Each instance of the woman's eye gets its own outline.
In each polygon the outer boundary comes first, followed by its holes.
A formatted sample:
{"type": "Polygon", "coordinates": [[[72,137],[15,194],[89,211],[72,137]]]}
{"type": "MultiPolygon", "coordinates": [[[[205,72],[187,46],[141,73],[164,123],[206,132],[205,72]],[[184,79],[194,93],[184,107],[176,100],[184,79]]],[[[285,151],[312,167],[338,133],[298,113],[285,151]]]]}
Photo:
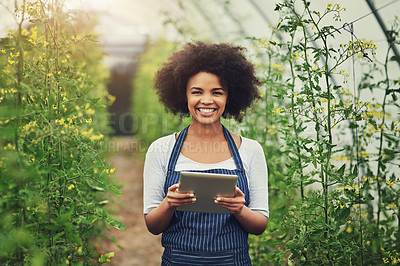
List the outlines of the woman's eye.
{"type": "Polygon", "coordinates": [[[201,92],[199,91],[192,91],[192,94],[201,94],[201,92]]]}

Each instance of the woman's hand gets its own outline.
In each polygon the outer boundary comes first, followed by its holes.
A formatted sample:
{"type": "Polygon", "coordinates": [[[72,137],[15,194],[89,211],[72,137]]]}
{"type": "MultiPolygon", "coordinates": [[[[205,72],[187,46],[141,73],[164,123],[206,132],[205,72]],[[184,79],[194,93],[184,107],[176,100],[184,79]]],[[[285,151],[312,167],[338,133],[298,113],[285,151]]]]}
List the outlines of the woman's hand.
{"type": "Polygon", "coordinates": [[[244,206],[245,202],[245,194],[237,187],[235,187],[235,194],[233,198],[225,197],[218,197],[215,199],[215,203],[222,207],[227,208],[230,212],[232,214],[237,215],[235,214],[240,214],[244,206]]]}
{"type": "Polygon", "coordinates": [[[176,207],[194,203],[196,200],[195,195],[190,193],[179,193],[180,184],[175,184],[168,188],[167,196],[163,199],[159,206],[151,210],[145,217],[146,226],[150,232],[156,235],[161,233],[168,228],[176,207]]]}
{"type": "Polygon", "coordinates": [[[244,230],[249,233],[257,235],[262,234],[265,230],[269,219],[262,214],[256,211],[254,211],[245,206],[245,195],[237,186],[235,189],[235,195],[233,198],[221,197],[216,197],[215,203],[230,210],[230,211],[235,217],[239,222],[244,230]]]}
{"type": "Polygon", "coordinates": [[[175,184],[168,188],[167,196],[166,197],[169,208],[173,208],[194,203],[196,200],[195,194],[191,193],[179,193],[179,190],[180,184],[175,184]]]}

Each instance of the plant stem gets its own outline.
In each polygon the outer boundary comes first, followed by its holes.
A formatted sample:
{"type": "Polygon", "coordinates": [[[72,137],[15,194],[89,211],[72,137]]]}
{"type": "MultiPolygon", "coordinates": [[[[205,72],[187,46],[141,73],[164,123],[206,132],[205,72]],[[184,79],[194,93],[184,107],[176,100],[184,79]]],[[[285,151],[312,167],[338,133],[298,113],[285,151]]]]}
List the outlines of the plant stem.
{"type": "Polygon", "coordinates": [[[384,67],[385,73],[385,82],[386,86],[383,100],[382,105],[382,121],[379,128],[380,130],[379,142],[378,157],[378,163],[376,175],[377,179],[378,200],[377,221],[377,232],[379,231],[380,221],[380,216],[382,209],[382,193],[381,189],[382,183],[382,178],[380,177],[381,173],[381,169],[383,164],[382,161],[382,155],[384,135],[384,130],[386,111],[385,109],[386,105],[386,98],[388,94],[388,90],[390,89],[389,80],[388,67],[389,55],[391,47],[393,44],[391,43],[388,48],[387,50],[384,67]]]}
{"type": "MultiPolygon", "coordinates": [[[[325,59],[324,63],[325,73],[325,81],[327,89],[328,110],[327,121],[328,136],[327,159],[325,163],[325,170],[323,169],[324,167],[322,166],[323,162],[321,162],[321,179],[323,188],[324,204],[324,214],[325,218],[326,230],[324,234],[325,239],[327,239],[328,221],[329,221],[328,212],[329,203],[328,196],[328,191],[330,160],[332,150],[331,113],[331,95],[328,71],[329,49],[327,45],[327,37],[320,29],[318,25],[313,18],[307,2],[303,0],[304,5],[310,18],[315,26],[317,30],[320,35],[324,45],[324,53],[325,59]]],[[[316,119],[317,137],[318,138],[320,134],[319,128],[319,124],[318,119],[316,119]]],[[[309,81],[311,86],[312,84],[310,72],[308,66],[309,81]]],[[[313,105],[315,108],[315,102],[313,99],[313,105]]],[[[323,150],[322,152],[320,148],[320,154],[322,154],[323,150]]]]}
{"type": "Polygon", "coordinates": [[[332,151],[333,144],[332,140],[332,136],[331,113],[331,94],[328,71],[328,65],[329,53],[326,36],[322,34],[322,39],[324,44],[325,54],[325,79],[327,90],[328,103],[327,110],[328,110],[327,119],[328,139],[328,144],[327,151],[328,151],[326,164],[325,165],[325,181],[323,189],[324,193],[325,207],[325,223],[328,224],[328,189],[330,166],[330,162],[332,151]]]}
{"type": "MultiPolygon", "coordinates": [[[[291,42],[289,50],[289,61],[291,73],[291,91],[292,89],[291,98],[291,111],[295,136],[295,140],[296,150],[298,154],[297,157],[298,163],[297,167],[300,175],[300,191],[302,202],[305,198],[304,193],[304,188],[303,179],[304,179],[302,167],[302,161],[300,157],[301,149],[300,151],[299,142],[299,136],[297,124],[297,120],[294,109],[295,105],[294,96],[295,98],[295,85],[296,77],[294,72],[293,59],[293,47],[296,30],[295,29],[291,35],[291,42]]],[[[294,9],[293,7],[292,9],[293,13],[298,17],[298,15],[294,9]]]]}

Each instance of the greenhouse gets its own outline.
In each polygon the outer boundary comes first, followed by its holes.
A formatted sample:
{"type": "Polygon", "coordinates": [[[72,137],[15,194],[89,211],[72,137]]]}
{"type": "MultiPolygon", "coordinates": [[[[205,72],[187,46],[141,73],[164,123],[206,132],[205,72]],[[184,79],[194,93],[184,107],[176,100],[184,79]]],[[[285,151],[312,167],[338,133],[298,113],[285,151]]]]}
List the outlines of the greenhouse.
{"type": "MultiPolygon", "coordinates": [[[[180,133],[200,122],[191,108],[191,89],[207,92],[188,85],[200,72],[216,76],[219,87],[211,89],[224,97],[226,106],[216,122],[228,128],[232,135],[225,133],[223,142],[234,165],[243,159],[243,176],[239,175],[233,198],[244,199],[238,212],[228,205],[228,214],[203,214],[194,212],[193,217],[225,217],[246,232],[245,248],[251,263],[228,263],[223,265],[378,265],[400,263],[400,54],[400,0],[356,0],[352,1],[302,0],[67,0],[1,0],[0,8],[0,265],[166,265],[168,235],[176,217],[192,217],[188,212],[173,209],[170,220],[160,232],[152,231],[146,209],[146,167],[153,142],[175,135],[177,144],[180,133]],[[189,46],[197,47],[203,44],[237,47],[253,67],[258,92],[251,97],[246,94],[236,95],[222,75],[204,69],[184,80],[186,113],[175,108],[184,96],[161,94],[159,87],[169,83],[160,77],[172,61],[171,56],[184,58],[189,46]],[[267,173],[265,198],[261,205],[266,206],[266,212],[250,207],[255,179],[250,178],[244,151],[240,147],[248,139],[259,145],[267,173]],[[261,233],[248,228],[254,213],[261,214],[266,227],[261,233]],[[235,113],[232,109],[248,97],[256,99],[235,113]],[[165,103],[175,96],[177,104],[172,108],[165,103]],[[249,211],[244,219],[242,210],[249,211]]],[[[163,202],[172,194],[167,179],[171,171],[167,155],[168,171],[161,187],[163,202]]],[[[180,76],[190,70],[176,67],[172,80],[180,85],[180,76]]],[[[218,108],[207,110],[195,107],[207,120],[218,108]]],[[[222,58],[223,50],[206,64],[222,58]]],[[[210,247],[219,242],[215,239],[203,244],[210,247]]],[[[209,159],[202,149],[199,158],[209,159]]],[[[181,158],[187,155],[181,145],[181,158]]],[[[201,251],[190,249],[190,256],[201,251]]],[[[247,79],[236,75],[236,81],[247,79]]],[[[213,199],[219,204],[220,194],[213,199]]]]}

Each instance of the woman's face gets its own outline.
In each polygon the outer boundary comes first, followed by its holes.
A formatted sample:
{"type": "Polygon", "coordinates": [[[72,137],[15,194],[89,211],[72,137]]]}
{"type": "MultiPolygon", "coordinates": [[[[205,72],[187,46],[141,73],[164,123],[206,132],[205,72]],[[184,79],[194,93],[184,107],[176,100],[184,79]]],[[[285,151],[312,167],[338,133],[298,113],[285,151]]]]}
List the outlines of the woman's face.
{"type": "Polygon", "coordinates": [[[213,74],[205,72],[199,72],[193,76],[188,80],[186,93],[188,108],[192,116],[192,122],[197,122],[201,124],[210,125],[219,122],[221,116],[224,112],[228,96],[227,90],[223,88],[220,82],[219,77],[213,74]]]}

